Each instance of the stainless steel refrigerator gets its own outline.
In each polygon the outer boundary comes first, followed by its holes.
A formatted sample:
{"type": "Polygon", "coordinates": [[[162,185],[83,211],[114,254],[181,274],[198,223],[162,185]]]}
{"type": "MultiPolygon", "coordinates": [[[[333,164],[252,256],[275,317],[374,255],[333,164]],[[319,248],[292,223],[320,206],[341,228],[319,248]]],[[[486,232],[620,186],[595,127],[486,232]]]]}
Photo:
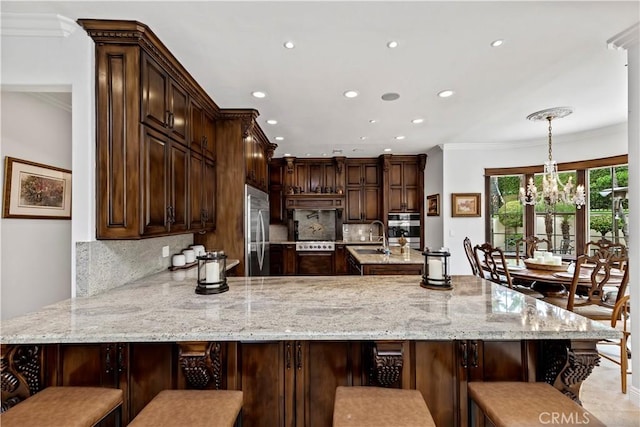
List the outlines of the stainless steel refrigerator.
{"type": "Polygon", "coordinates": [[[268,194],[253,187],[245,185],[245,224],[244,228],[245,242],[245,276],[269,276],[269,222],[270,218],[269,199],[268,194]]]}

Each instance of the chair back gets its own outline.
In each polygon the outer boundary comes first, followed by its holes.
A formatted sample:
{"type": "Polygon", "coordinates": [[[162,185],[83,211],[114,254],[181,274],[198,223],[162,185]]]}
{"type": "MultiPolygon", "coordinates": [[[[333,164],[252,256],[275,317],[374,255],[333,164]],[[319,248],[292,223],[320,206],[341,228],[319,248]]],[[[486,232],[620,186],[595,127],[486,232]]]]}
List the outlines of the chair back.
{"type": "Polygon", "coordinates": [[[474,252],[471,241],[470,241],[469,237],[465,237],[463,244],[466,256],[468,260],[471,267],[472,273],[475,276],[483,278],[484,277],[479,266],[478,261],[474,252]]]}
{"type": "Polygon", "coordinates": [[[542,244],[546,245],[545,250],[548,251],[550,250],[550,243],[548,239],[542,239],[535,236],[527,236],[517,240],[516,243],[516,260],[519,265],[520,260],[521,248],[522,246],[522,255],[526,258],[533,258],[534,251],[540,250],[540,245],[542,244]]]}
{"type": "Polygon", "coordinates": [[[594,305],[613,309],[615,303],[624,297],[628,283],[628,256],[625,245],[611,243],[597,244],[591,242],[587,245],[593,253],[580,255],[577,259],[574,273],[569,293],[567,305],[567,310],[574,311],[574,308],[594,305]],[[608,290],[617,289],[617,296],[615,302],[609,299],[608,290]],[[580,283],[580,274],[589,276],[589,284],[580,283]],[[583,291],[578,295],[580,287],[583,291]]]}
{"type": "Polygon", "coordinates": [[[484,243],[481,245],[476,245],[474,248],[474,253],[480,269],[485,272],[485,278],[495,283],[505,285],[512,289],[513,287],[511,277],[507,268],[507,263],[502,248],[494,247],[489,243],[484,243]]]}

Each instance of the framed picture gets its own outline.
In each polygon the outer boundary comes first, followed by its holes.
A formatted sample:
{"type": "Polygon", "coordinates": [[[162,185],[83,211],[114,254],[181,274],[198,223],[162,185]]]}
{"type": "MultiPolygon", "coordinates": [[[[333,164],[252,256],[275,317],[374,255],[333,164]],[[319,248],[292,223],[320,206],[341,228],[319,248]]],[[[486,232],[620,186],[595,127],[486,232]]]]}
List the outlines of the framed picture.
{"type": "Polygon", "coordinates": [[[439,216],[440,214],[440,195],[438,194],[434,194],[432,195],[428,195],[427,198],[427,216],[439,216]]]}
{"type": "Polygon", "coordinates": [[[8,218],[61,219],[71,219],[71,171],[51,166],[14,158],[7,156],[5,160],[4,193],[3,204],[4,202],[3,217],[8,218]]]}
{"type": "Polygon", "coordinates": [[[452,193],[452,217],[477,217],[481,216],[480,211],[481,193],[452,193]]]}

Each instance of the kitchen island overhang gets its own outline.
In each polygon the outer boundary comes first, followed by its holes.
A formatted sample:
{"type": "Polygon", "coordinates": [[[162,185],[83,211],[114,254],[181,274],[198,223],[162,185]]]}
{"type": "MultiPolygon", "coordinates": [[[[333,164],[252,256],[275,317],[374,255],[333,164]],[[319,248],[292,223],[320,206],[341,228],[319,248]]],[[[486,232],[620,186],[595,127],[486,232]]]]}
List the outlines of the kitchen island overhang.
{"type": "Polygon", "coordinates": [[[224,388],[244,390],[243,425],[330,425],[335,385],[377,385],[420,389],[439,425],[467,426],[469,422],[466,395],[466,381],[489,380],[546,381],[579,402],[579,388],[599,361],[595,345],[599,339],[616,339],[620,334],[609,327],[473,276],[454,276],[452,291],[430,290],[419,287],[420,276],[253,277],[228,279],[230,291],[218,295],[195,295],[195,272],[184,277],[166,271],[95,296],[64,301],[2,323],[3,373],[20,378],[20,365],[31,366],[26,382],[38,386],[25,389],[32,393],[48,385],[106,385],[128,389],[123,415],[126,424],[162,388],[224,388]]]}
{"type": "Polygon", "coordinates": [[[468,339],[490,340],[581,339],[597,340],[620,338],[619,332],[607,326],[493,283],[471,276],[453,276],[453,290],[443,291],[420,288],[420,276],[382,276],[246,277],[228,278],[230,290],[224,294],[210,295],[195,295],[195,272],[191,270],[177,280],[174,272],[163,272],[95,296],[70,299],[46,307],[39,311],[3,321],[0,340],[2,344],[17,344],[135,342],[315,340],[445,340],[468,339]]]}

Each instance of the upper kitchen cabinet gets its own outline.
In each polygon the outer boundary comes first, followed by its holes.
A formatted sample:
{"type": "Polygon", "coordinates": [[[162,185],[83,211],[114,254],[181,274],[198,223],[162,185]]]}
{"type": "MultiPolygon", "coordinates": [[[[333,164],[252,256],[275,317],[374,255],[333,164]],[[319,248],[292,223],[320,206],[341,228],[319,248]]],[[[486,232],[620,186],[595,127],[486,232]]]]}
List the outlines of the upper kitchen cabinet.
{"type": "Polygon", "coordinates": [[[190,140],[189,147],[192,151],[202,155],[206,158],[215,160],[215,121],[212,115],[207,111],[195,100],[191,99],[189,111],[190,125],[190,140]]]}
{"type": "Polygon", "coordinates": [[[187,93],[175,79],[147,54],[142,54],[142,91],[141,96],[142,118],[143,123],[165,133],[173,139],[186,145],[187,141],[187,127],[188,97],[187,93]]]}
{"type": "Polygon", "coordinates": [[[384,195],[385,212],[390,213],[402,212],[407,213],[422,213],[423,207],[424,177],[424,171],[426,164],[426,154],[414,156],[405,156],[383,155],[383,167],[384,195]]]}
{"type": "Polygon", "coordinates": [[[290,186],[303,194],[314,193],[335,193],[339,185],[338,180],[339,169],[343,164],[333,159],[296,159],[292,157],[286,158],[287,166],[292,173],[290,186]]]}
{"type": "Polygon", "coordinates": [[[218,107],[164,45],[146,25],[133,21],[103,20],[82,20],[77,21],[95,41],[96,87],[96,238],[101,239],[134,239],[162,235],[215,230],[216,165],[216,122],[221,114],[218,107]]]}
{"type": "Polygon", "coordinates": [[[377,159],[347,159],[345,165],[346,202],[347,208],[347,212],[345,222],[349,223],[368,222],[382,219],[381,202],[381,182],[379,162],[377,159]]]}
{"type": "Polygon", "coordinates": [[[269,166],[269,189],[270,211],[270,224],[284,224],[285,222],[284,195],[285,196],[285,160],[281,158],[279,159],[271,159],[269,166]]]}

